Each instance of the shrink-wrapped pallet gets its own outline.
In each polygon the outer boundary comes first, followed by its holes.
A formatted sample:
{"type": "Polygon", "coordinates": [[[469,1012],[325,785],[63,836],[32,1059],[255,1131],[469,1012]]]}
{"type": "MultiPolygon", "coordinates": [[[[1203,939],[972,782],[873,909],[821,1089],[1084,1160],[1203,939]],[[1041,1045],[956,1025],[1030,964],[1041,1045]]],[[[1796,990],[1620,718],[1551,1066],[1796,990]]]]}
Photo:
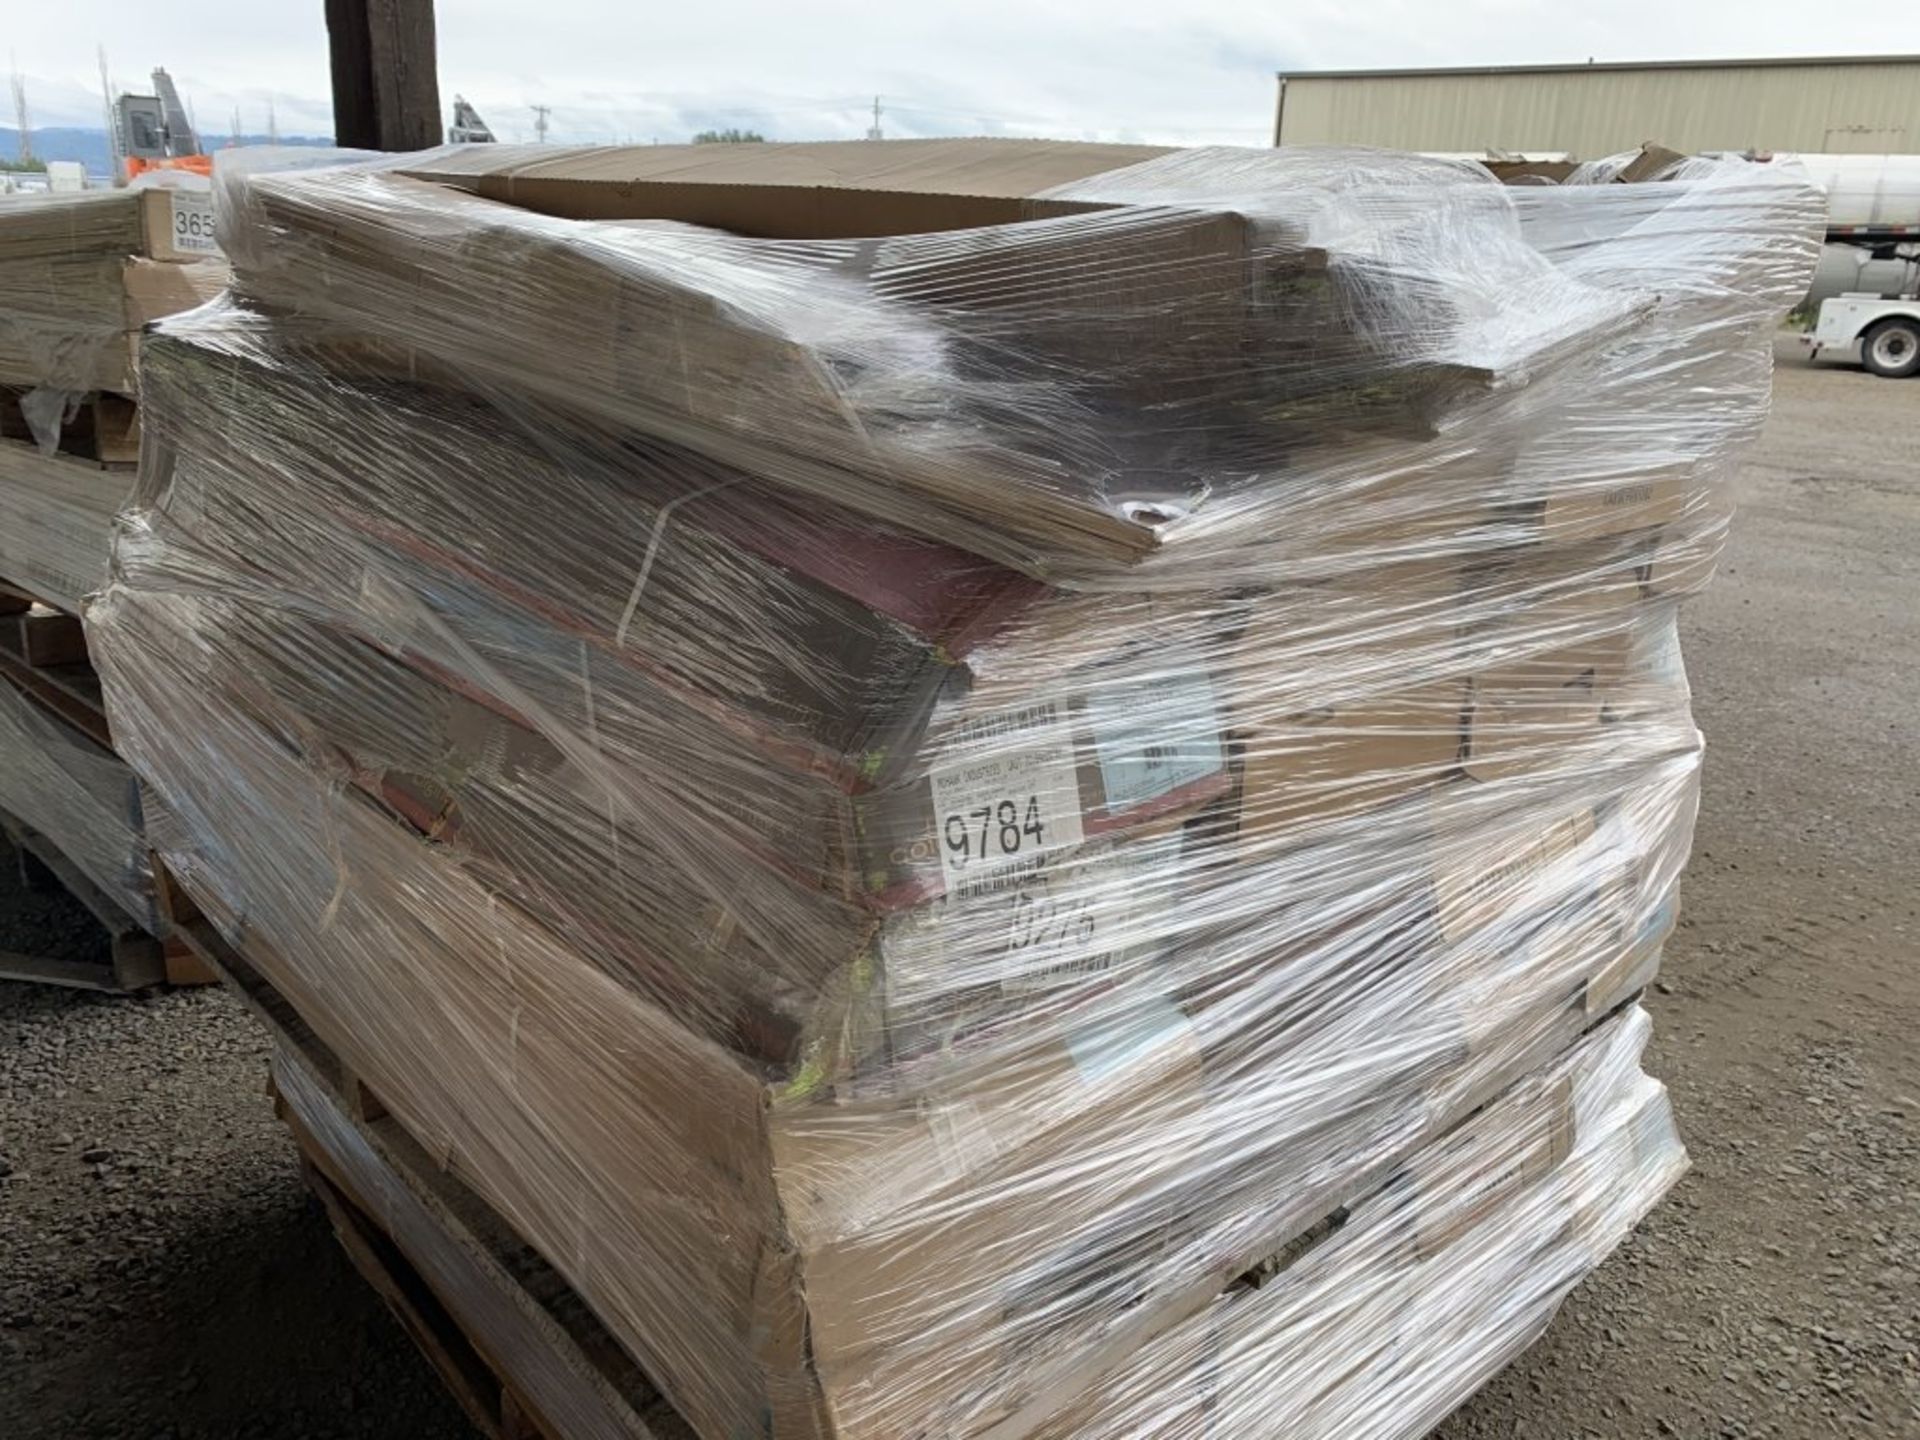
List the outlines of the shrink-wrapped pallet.
{"type": "MultiPolygon", "coordinates": [[[[1726,525],[1725,467],[1764,416],[1766,335],[1812,262],[1818,203],[1789,171],[1689,161],[1660,181],[1510,192],[1475,167],[1378,153],[1197,151],[931,141],[878,147],[770,147],[760,156],[510,150],[232,180],[224,198],[237,298],[159,329],[142,351],[150,442],[107,589],[88,613],[119,740],[168,808],[167,860],[206,909],[413,1134],[553,1261],[701,1434],[870,1437],[1157,1432],[1123,1404],[1131,1376],[1195,1371],[1236,1282],[1308,1247],[1336,1215],[1565,1073],[1571,1047],[1644,985],[1669,927],[1692,826],[1700,746],[1678,657],[1674,606],[1709,574],[1726,525]]],[[[1334,1398],[1413,1433],[1510,1354],[1620,1229],[1581,1249],[1542,1230],[1537,1300],[1518,1322],[1460,1313],[1456,1341],[1334,1398]]],[[[1665,1159],[1591,1169],[1592,1204],[1638,1213],[1673,1175],[1665,1159]]],[[[1411,1195],[1405,1220],[1500,1268],[1532,1261],[1411,1195]]],[[[1234,1331],[1250,1386],[1288,1321],[1234,1331]]],[[[1393,1280],[1441,1311],[1445,1270],[1408,1262],[1393,1280]]]]}
{"type": "Polygon", "coordinates": [[[202,304],[223,287],[227,273],[214,237],[211,194],[184,186],[90,191],[8,199],[0,208],[0,385],[74,392],[108,391],[130,393],[136,388],[134,334],[149,321],[202,304]]]}
{"type": "Polygon", "coordinates": [[[136,344],[139,331],[153,320],[199,306],[218,295],[228,275],[213,235],[212,196],[203,189],[143,188],[12,198],[0,205],[0,577],[70,611],[104,574],[111,518],[128,495],[141,432],[131,396],[137,391],[136,344]]]}

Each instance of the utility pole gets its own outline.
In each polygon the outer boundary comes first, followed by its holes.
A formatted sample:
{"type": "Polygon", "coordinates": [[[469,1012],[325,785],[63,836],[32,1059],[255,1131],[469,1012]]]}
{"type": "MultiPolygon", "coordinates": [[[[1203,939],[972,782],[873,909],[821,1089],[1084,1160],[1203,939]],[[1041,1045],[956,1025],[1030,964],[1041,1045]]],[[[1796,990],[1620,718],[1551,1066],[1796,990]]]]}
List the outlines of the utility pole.
{"type": "Polygon", "coordinates": [[[279,145],[279,135],[276,114],[272,98],[269,96],[267,103],[267,126],[268,144],[273,145],[279,145]]]}
{"type": "Polygon", "coordinates": [[[110,183],[119,184],[122,177],[122,146],[107,56],[103,43],[96,47],[101,85],[108,150],[108,171],[110,183]]]}
{"type": "Polygon", "coordinates": [[[528,107],[534,112],[535,118],[534,126],[537,142],[545,145],[549,129],[549,117],[551,113],[551,107],[543,104],[535,104],[528,107]]]}
{"type": "Polygon", "coordinates": [[[880,140],[884,138],[881,120],[881,96],[875,95],[873,103],[873,122],[867,131],[866,138],[870,140],[880,140]]]}
{"type": "Polygon", "coordinates": [[[23,167],[33,160],[30,127],[30,118],[27,99],[25,77],[17,70],[17,60],[12,72],[11,81],[16,120],[18,157],[23,167]]]}

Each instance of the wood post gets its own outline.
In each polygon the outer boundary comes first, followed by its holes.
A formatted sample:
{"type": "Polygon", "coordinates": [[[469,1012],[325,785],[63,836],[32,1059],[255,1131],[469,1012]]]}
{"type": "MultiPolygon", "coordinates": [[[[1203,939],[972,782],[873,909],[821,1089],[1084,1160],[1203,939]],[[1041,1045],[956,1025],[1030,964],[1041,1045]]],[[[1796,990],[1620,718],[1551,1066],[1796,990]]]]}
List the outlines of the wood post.
{"type": "Polygon", "coordinates": [[[345,147],[390,151],[428,148],[443,141],[437,80],[433,0],[324,0],[329,36],[336,143],[345,147]]]}

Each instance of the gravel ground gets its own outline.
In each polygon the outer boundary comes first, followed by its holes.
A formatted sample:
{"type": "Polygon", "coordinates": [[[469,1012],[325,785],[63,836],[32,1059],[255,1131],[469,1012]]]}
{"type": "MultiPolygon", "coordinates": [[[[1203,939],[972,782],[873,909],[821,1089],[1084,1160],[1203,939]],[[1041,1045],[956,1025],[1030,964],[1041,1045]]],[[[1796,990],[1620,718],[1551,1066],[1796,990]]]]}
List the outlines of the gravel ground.
{"type": "MultiPolygon", "coordinates": [[[[1683,629],[1700,721],[1709,741],[1704,803],[1685,909],[1653,1007],[1659,1029],[1650,1064],[1671,1086],[1696,1168],[1637,1236],[1570,1301],[1548,1336],[1443,1427],[1447,1438],[1920,1436],[1920,1063],[1912,1037],[1920,1031],[1920,724],[1920,386],[1804,367],[1783,340],[1775,419],[1740,481],[1743,513],[1717,587],[1690,609],[1683,629]]],[[[263,1093],[264,1041],[235,1002],[211,989],[130,1001],[0,985],[0,1435],[258,1440],[374,1436],[440,1440],[472,1434],[410,1345],[339,1254],[263,1093]]],[[[0,868],[0,949],[89,944],[83,921],[20,892],[0,868]]]]}

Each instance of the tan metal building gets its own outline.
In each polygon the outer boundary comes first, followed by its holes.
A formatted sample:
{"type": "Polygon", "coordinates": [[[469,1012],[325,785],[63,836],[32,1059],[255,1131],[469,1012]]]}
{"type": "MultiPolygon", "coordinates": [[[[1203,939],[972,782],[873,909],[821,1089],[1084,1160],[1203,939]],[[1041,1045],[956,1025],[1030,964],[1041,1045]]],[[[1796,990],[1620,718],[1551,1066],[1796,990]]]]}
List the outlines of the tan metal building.
{"type": "Polygon", "coordinates": [[[1649,139],[1685,152],[1765,150],[1829,153],[1896,153],[1920,150],[1920,55],[1434,69],[1316,71],[1279,74],[1276,144],[1350,143],[1439,152],[1566,152],[1585,159],[1625,151],[1649,139]]]}

